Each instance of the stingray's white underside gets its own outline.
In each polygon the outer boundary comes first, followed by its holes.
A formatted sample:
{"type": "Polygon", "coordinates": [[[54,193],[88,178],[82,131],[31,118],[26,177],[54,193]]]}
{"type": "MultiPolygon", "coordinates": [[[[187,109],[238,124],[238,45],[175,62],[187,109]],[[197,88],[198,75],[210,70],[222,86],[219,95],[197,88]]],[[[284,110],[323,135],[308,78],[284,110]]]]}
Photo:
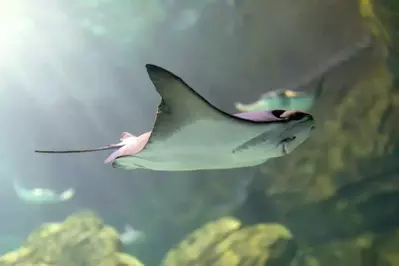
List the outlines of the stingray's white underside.
{"type": "MultiPolygon", "coordinates": [[[[162,140],[153,139],[149,146],[134,156],[120,157],[115,160],[115,167],[122,168],[128,170],[142,168],[160,171],[184,171],[208,169],[227,169],[247,167],[258,165],[264,163],[270,158],[282,156],[283,154],[281,145],[277,142],[273,142],[271,137],[263,139],[256,145],[237,151],[235,149],[250,140],[264,133],[268,133],[272,134],[277,127],[285,125],[281,124],[241,124],[235,121],[235,123],[228,119],[219,121],[209,120],[202,119],[194,122],[181,128],[168,137],[162,140]]],[[[277,132],[281,132],[280,128],[277,132]]]]}

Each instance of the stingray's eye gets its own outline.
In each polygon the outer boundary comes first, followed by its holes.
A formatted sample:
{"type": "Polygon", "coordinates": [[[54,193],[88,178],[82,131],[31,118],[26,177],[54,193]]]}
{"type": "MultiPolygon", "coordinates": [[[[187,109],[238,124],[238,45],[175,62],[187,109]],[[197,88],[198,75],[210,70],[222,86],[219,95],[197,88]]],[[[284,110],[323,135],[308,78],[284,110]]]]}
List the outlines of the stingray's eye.
{"type": "Polygon", "coordinates": [[[298,94],[294,91],[290,90],[285,90],[284,92],[284,96],[291,98],[292,97],[296,97],[297,95],[298,94]]]}

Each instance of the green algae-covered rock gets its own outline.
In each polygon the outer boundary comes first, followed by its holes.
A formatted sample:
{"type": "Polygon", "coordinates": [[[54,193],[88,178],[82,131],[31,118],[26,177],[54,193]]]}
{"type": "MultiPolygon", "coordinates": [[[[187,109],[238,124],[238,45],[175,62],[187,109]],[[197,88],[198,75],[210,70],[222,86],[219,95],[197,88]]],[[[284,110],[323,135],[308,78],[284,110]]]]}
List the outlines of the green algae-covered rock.
{"type": "Polygon", "coordinates": [[[118,232],[110,226],[104,225],[97,216],[90,212],[82,212],[70,216],[62,223],[51,223],[45,224],[35,231],[31,233],[23,244],[19,249],[0,257],[0,263],[4,263],[4,265],[40,265],[44,266],[48,265],[71,266],[75,265],[96,266],[143,266],[138,260],[128,255],[119,252],[121,245],[118,232]]]}
{"type": "Polygon", "coordinates": [[[288,265],[295,255],[296,251],[296,246],[288,229],[278,224],[261,224],[245,227],[237,220],[233,218],[226,217],[214,222],[211,222],[187,236],[177,247],[169,251],[162,264],[164,266],[194,265],[201,266],[209,266],[260,265],[288,265]]]}

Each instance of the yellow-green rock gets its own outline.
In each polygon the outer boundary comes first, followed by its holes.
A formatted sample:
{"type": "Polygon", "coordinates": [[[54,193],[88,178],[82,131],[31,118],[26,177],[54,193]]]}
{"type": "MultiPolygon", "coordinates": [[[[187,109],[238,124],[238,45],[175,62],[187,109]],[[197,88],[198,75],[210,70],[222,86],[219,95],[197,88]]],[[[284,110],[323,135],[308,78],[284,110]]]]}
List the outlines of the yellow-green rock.
{"type": "Polygon", "coordinates": [[[97,216],[90,212],[82,212],[70,216],[62,223],[50,223],[42,225],[40,228],[30,234],[20,248],[12,252],[6,254],[0,257],[0,265],[39,266],[53,265],[62,266],[84,265],[87,266],[142,266],[143,264],[136,259],[126,254],[120,253],[121,245],[118,232],[113,228],[104,224],[97,216]]]}
{"type": "Polygon", "coordinates": [[[233,218],[227,217],[207,224],[189,235],[175,248],[169,251],[162,264],[164,266],[197,265],[212,266],[257,265],[276,265],[276,263],[284,263],[279,265],[288,265],[294,256],[296,251],[296,246],[288,229],[278,224],[260,224],[246,227],[242,227],[239,221],[233,218]]]}

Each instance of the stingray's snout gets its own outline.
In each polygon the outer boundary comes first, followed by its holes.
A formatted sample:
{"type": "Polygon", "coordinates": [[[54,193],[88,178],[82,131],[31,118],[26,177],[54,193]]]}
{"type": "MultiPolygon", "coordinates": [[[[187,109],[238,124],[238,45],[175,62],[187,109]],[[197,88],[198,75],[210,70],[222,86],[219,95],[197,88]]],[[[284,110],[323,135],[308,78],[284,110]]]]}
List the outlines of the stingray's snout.
{"type": "Polygon", "coordinates": [[[300,111],[294,110],[272,110],[271,112],[276,118],[289,120],[292,121],[312,121],[314,120],[312,115],[308,113],[300,111]]]}

